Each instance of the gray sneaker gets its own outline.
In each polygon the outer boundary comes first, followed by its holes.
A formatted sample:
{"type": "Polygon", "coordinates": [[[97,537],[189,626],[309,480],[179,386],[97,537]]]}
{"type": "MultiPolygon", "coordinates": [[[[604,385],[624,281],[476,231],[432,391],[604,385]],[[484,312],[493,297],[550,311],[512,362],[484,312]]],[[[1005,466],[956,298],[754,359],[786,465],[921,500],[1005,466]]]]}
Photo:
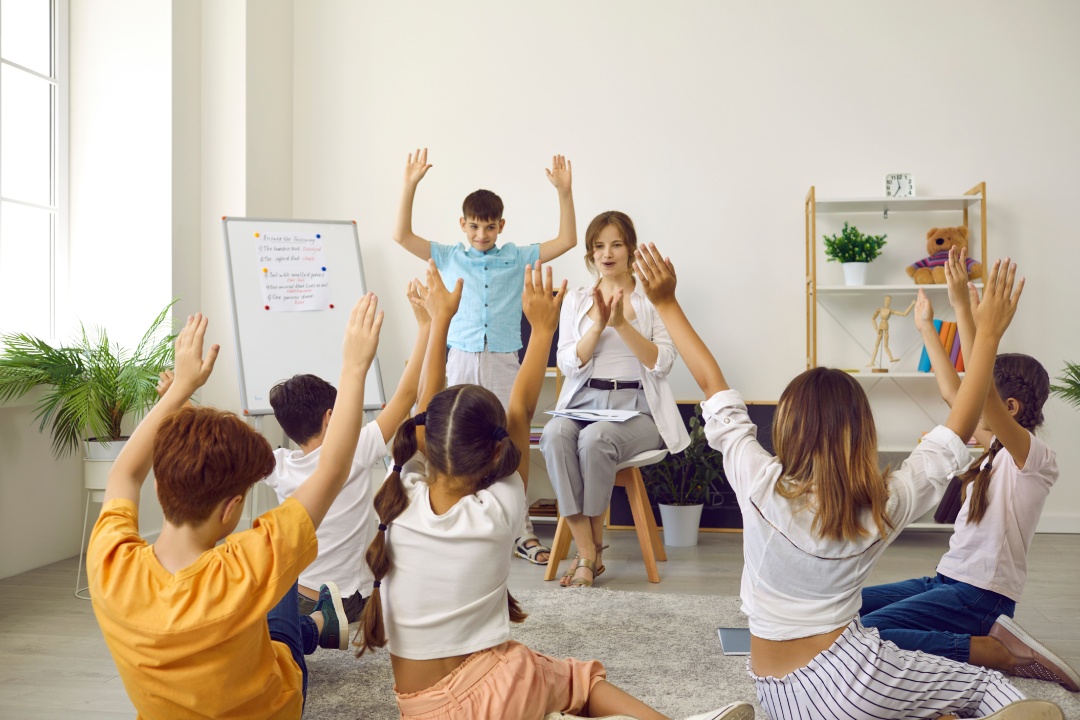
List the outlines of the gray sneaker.
{"type": "Polygon", "coordinates": [[[1064,715],[1061,709],[1055,704],[1048,701],[1028,699],[1011,703],[1003,708],[985,717],[985,720],[1064,720],[1064,715]]]}
{"type": "Polygon", "coordinates": [[[323,627],[319,637],[319,646],[323,648],[344,650],[348,649],[348,625],[343,604],[338,587],[334,582],[328,582],[320,587],[319,598],[313,613],[321,612],[324,619],[323,627]]]}

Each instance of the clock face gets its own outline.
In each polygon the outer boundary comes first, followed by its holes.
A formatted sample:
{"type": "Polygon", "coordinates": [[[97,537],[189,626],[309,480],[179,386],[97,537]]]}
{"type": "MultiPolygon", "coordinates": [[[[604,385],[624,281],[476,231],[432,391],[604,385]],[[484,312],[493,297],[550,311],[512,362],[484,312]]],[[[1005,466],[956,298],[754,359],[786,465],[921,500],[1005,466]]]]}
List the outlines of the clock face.
{"type": "Polygon", "coordinates": [[[914,181],[912,175],[905,173],[895,173],[886,175],[886,196],[891,197],[913,197],[915,193],[914,181]]]}

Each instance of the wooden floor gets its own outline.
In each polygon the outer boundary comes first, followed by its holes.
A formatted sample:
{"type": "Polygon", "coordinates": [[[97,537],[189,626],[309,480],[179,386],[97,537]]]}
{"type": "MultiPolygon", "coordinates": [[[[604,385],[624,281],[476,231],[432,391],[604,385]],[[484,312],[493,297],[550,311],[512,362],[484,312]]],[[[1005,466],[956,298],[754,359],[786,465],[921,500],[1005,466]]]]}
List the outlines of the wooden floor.
{"type": "MultiPolygon", "coordinates": [[[[100,634],[88,602],[73,597],[76,558],[71,559],[0,581],[0,717],[28,720],[39,718],[134,718],[134,714],[100,634]]],[[[611,546],[604,554],[605,571],[596,584],[612,589],[684,594],[738,595],[741,561],[741,534],[702,533],[697,548],[668,548],[668,562],[660,564],[661,583],[648,583],[634,532],[614,531],[607,536],[611,546]]],[[[1038,535],[1029,556],[1030,578],[1016,617],[1021,624],[1075,667],[1080,668],[1080,535],[1038,535]]],[[[947,544],[947,534],[908,531],[885,554],[872,575],[872,582],[885,582],[932,573],[947,544]]],[[[556,582],[544,583],[542,568],[517,559],[512,564],[510,589],[557,589],[556,582]]],[[[538,526],[539,535],[550,540],[554,526],[538,526]]]]}

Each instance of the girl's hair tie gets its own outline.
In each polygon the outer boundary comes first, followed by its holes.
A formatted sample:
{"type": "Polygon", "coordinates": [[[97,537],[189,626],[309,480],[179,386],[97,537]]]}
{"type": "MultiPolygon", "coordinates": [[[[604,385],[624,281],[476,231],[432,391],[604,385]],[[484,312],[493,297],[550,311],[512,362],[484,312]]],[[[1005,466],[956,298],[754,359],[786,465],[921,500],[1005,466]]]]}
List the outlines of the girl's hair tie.
{"type": "Polygon", "coordinates": [[[426,422],[426,410],[425,412],[421,412],[414,416],[414,422],[416,426],[424,426],[426,422]]]}
{"type": "Polygon", "coordinates": [[[381,531],[385,531],[387,530],[387,526],[386,524],[380,523],[378,526],[378,530],[381,531]]]}
{"type": "Polygon", "coordinates": [[[394,464],[392,470],[400,474],[403,470],[403,466],[396,464],[394,464]]]}
{"type": "Polygon", "coordinates": [[[491,436],[497,443],[508,436],[507,432],[502,426],[498,426],[493,429],[491,436]]]}
{"type": "Polygon", "coordinates": [[[381,584],[381,580],[375,580],[373,584],[373,588],[376,589],[380,588],[381,584]]]}

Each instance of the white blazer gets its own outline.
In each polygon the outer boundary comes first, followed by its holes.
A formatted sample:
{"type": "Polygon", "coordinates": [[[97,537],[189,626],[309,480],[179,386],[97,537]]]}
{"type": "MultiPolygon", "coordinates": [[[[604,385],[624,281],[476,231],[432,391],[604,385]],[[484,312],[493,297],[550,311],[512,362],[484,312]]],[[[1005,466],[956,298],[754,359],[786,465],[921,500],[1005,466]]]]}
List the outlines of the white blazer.
{"type": "MultiPolygon", "coordinates": [[[[678,410],[674,397],[666,378],[678,354],[657,311],[637,286],[630,295],[630,300],[643,335],[658,347],[658,355],[655,367],[647,368],[639,363],[639,373],[646,399],[660,434],[670,453],[680,452],[690,444],[690,439],[678,410]]],[[[594,364],[592,357],[580,367],[576,347],[582,336],[587,313],[593,303],[593,286],[576,289],[568,293],[561,310],[557,356],[558,367],[566,378],[555,409],[565,409],[574,395],[592,376],[594,364]]]]}

